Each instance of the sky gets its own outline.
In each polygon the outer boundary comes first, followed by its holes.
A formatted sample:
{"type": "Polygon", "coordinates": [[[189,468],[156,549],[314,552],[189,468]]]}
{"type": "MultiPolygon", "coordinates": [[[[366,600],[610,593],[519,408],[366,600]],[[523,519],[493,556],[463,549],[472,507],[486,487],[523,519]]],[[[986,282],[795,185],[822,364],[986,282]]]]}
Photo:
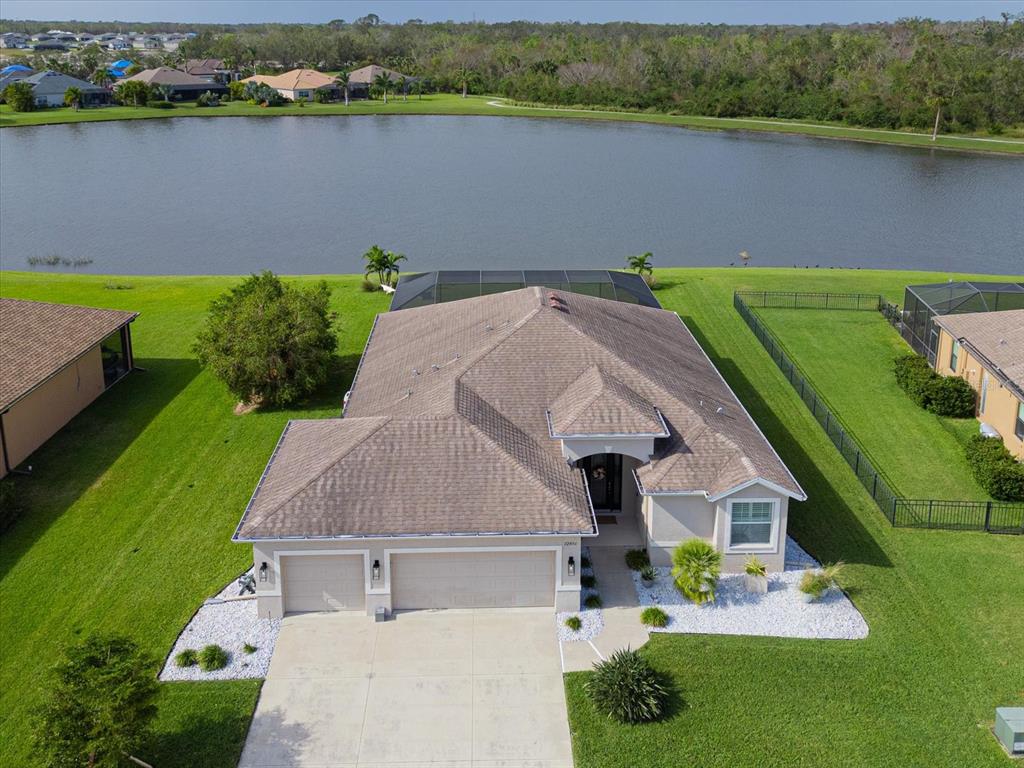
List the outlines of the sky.
{"type": "Polygon", "coordinates": [[[1024,11],[1024,0],[581,0],[122,0],[0,0],[0,17],[10,19],[218,23],[321,23],[334,19],[352,20],[372,12],[386,22],[400,22],[415,18],[425,21],[505,21],[509,20],[605,22],[612,21],[636,21],[654,23],[802,24],[890,21],[903,17],[919,16],[945,20],[998,18],[1001,12],[1018,13],[1024,11]]]}

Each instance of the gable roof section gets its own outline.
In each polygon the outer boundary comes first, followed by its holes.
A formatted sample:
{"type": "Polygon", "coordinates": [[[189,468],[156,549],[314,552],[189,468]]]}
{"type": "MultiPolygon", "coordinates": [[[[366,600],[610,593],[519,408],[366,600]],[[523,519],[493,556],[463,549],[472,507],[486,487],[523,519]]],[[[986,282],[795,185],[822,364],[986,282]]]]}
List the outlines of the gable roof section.
{"type": "Polygon", "coordinates": [[[559,424],[614,431],[667,427],[668,436],[657,440],[655,457],[636,471],[644,493],[703,493],[713,498],[754,482],[763,482],[797,499],[806,496],[682,322],[672,312],[581,295],[530,288],[378,315],[339,425],[387,419],[330,470],[298,457],[297,465],[314,474],[301,494],[286,503],[265,488],[277,483],[274,464],[292,465],[292,446],[286,434],[235,535],[242,540],[280,535],[317,536],[518,533],[590,533],[595,528],[582,471],[568,465],[549,431],[548,409],[559,424]]]}
{"type": "Polygon", "coordinates": [[[138,313],[4,298],[0,300],[0,412],[9,407],[119,328],[136,318],[138,313]]]}
{"type": "Polygon", "coordinates": [[[587,368],[553,403],[550,410],[550,432],[553,437],[597,436],[615,436],[626,435],[668,437],[669,432],[658,410],[647,400],[616,378],[594,365],[587,368]]]}
{"type": "Polygon", "coordinates": [[[146,69],[127,78],[121,82],[136,81],[141,81],[151,85],[184,86],[210,87],[210,83],[202,79],[176,69],[165,67],[158,67],[151,69],[146,69]]]}
{"type": "Polygon", "coordinates": [[[274,88],[284,90],[309,89],[314,90],[321,88],[335,86],[334,78],[315,70],[309,69],[296,69],[277,75],[254,75],[241,81],[263,83],[274,88]]]}
{"type": "Polygon", "coordinates": [[[1024,395],[1024,309],[934,316],[935,323],[958,340],[970,346],[992,368],[991,372],[1001,376],[1020,394],[1024,395]]]}
{"type": "Polygon", "coordinates": [[[372,85],[377,77],[385,72],[393,83],[403,78],[411,79],[399,72],[374,64],[351,71],[349,74],[349,83],[352,85],[372,85]]]}
{"type": "Polygon", "coordinates": [[[21,81],[32,85],[35,95],[43,95],[64,94],[68,88],[73,87],[79,88],[83,93],[93,93],[104,92],[108,89],[89,82],[58,72],[50,70],[45,70],[22,78],[21,81]]]}

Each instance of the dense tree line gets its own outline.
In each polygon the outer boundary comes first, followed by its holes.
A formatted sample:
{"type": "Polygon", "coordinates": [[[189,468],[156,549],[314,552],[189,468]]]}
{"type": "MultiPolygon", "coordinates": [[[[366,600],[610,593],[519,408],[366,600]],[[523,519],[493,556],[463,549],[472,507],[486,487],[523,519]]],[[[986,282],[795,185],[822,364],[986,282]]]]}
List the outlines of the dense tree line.
{"type": "Polygon", "coordinates": [[[1024,127],[1024,13],[998,20],[942,23],[914,18],[888,24],[796,27],[764,26],[537,23],[424,23],[384,24],[373,14],[350,23],[339,20],[323,25],[261,25],[194,27],[199,36],[183,45],[179,55],[223,57],[240,68],[263,71],[308,66],[329,70],[350,69],[373,61],[427,80],[435,89],[497,94],[524,101],[565,105],[574,104],[731,117],[754,116],[841,121],[871,127],[931,129],[937,120],[939,131],[1001,131],[1010,126],[1024,127]]]}

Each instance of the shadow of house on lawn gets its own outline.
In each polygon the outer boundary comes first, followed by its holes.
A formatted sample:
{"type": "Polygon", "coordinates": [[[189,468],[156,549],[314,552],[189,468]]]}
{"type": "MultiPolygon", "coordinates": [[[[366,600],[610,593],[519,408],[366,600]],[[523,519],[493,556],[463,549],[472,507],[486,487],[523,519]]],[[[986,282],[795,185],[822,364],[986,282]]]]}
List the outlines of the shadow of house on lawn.
{"type": "Polygon", "coordinates": [[[3,535],[3,546],[0,550],[0,579],[4,576],[34,544],[37,539],[89,489],[95,485],[152,421],[199,373],[198,362],[190,359],[137,359],[136,364],[145,371],[134,371],[88,406],[36,451],[20,467],[33,467],[30,475],[10,475],[16,493],[23,502],[24,512],[3,535]]]}
{"type": "MultiPolygon", "coordinates": [[[[775,449],[796,477],[808,495],[807,502],[790,502],[788,532],[812,555],[820,561],[841,561],[892,568],[891,561],[859,519],[851,507],[849,498],[838,491],[788,428],[782,423],[754,385],[747,379],[742,370],[732,359],[720,357],[692,317],[683,317],[684,321],[775,449]]],[[[843,462],[842,471],[850,472],[858,502],[869,506],[883,521],[882,514],[843,462]]],[[[765,364],[776,368],[765,352],[765,364]]],[[[816,424],[809,429],[819,429],[816,424]]],[[[836,451],[830,444],[828,450],[836,451]]]]}

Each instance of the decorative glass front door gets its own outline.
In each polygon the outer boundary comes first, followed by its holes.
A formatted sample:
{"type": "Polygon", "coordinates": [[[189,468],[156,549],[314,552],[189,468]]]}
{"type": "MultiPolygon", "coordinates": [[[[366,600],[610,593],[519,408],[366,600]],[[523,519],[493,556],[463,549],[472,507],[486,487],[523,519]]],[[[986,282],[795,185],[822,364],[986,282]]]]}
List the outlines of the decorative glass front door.
{"type": "Polygon", "coordinates": [[[593,506],[596,511],[609,512],[607,511],[620,512],[622,507],[621,495],[622,457],[618,454],[597,454],[579,460],[578,464],[585,472],[593,506]]]}

